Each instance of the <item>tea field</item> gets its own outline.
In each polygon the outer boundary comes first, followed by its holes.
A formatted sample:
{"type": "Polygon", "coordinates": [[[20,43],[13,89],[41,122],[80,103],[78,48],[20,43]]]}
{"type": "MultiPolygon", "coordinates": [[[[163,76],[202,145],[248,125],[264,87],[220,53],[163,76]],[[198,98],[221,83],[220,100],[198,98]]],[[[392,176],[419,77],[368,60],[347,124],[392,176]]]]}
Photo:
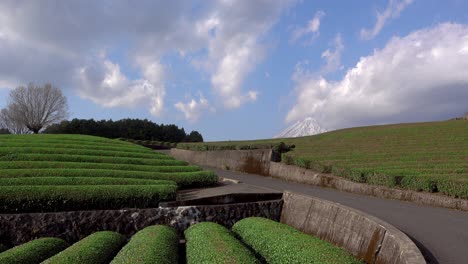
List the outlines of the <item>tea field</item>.
{"type": "Polygon", "coordinates": [[[330,173],[358,182],[400,188],[444,194],[460,198],[468,199],[468,120],[452,120],[450,121],[388,125],[352,128],[333,131],[313,136],[294,138],[271,139],[248,141],[233,141],[202,143],[179,143],[177,148],[197,150],[240,149],[250,149],[272,147],[280,142],[295,145],[294,150],[282,154],[282,162],[325,173],[330,173]]]}
{"type": "Polygon", "coordinates": [[[132,143],[91,136],[75,135],[41,135],[0,135],[0,212],[5,213],[100,209],[115,209],[133,207],[157,207],[159,202],[175,199],[176,190],[181,188],[200,187],[211,185],[217,182],[217,176],[212,172],[203,170],[196,166],[189,166],[186,162],[173,159],[172,157],[132,143]]]}
{"type": "Polygon", "coordinates": [[[179,243],[179,238],[175,229],[162,225],[149,226],[141,230],[131,237],[129,241],[122,235],[116,232],[106,231],[96,232],[71,245],[59,238],[39,238],[4,251],[0,255],[0,263],[8,264],[21,263],[67,264],[72,263],[102,264],[106,263],[117,264],[125,263],[140,264],[146,263],[169,264],[183,263],[194,264],[202,263],[207,264],[217,264],[282,263],[340,263],[344,264],[353,263],[362,263],[344,250],[329,243],[303,233],[289,226],[263,218],[253,217],[241,220],[234,225],[232,231],[221,225],[210,222],[204,222],[192,225],[185,232],[186,246],[179,243]]]}

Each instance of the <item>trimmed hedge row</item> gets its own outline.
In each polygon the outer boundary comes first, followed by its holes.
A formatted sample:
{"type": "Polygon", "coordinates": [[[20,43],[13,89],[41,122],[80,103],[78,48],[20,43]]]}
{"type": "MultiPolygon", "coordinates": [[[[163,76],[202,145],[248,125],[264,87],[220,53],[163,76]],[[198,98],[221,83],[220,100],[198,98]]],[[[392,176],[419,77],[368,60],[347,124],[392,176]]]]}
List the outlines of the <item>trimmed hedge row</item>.
{"type": "Polygon", "coordinates": [[[137,158],[162,159],[175,159],[165,154],[155,152],[149,153],[131,152],[111,151],[99,150],[81,149],[59,148],[33,147],[25,147],[21,148],[9,147],[0,147],[0,155],[4,155],[14,153],[27,153],[50,154],[75,155],[85,155],[106,156],[110,156],[112,157],[116,156],[120,157],[137,158]]]}
{"type": "Polygon", "coordinates": [[[130,263],[135,264],[174,264],[178,263],[178,237],[175,229],[167,226],[158,225],[147,227],[136,233],[126,245],[122,248],[110,264],[126,264],[130,263]]]}
{"type": "Polygon", "coordinates": [[[264,258],[267,263],[275,264],[276,263],[337,263],[361,263],[346,251],[334,245],[315,237],[305,234],[294,228],[287,225],[263,218],[255,217],[250,217],[237,222],[232,229],[244,242],[264,258]]]}
{"type": "Polygon", "coordinates": [[[143,159],[137,158],[115,157],[106,156],[86,155],[63,155],[59,154],[21,153],[10,153],[8,154],[0,155],[0,161],[52,161],[75,162],[100,163],[125,164],[145,165],[156,166],[187,165],[187,162],[173,159],[143,159]]]}
{"type": "Polygon", "coordinates": [[[151,149],[145,148],[138,145],[121,145],[115,146],[117,145],[98,144],[90,142],[91,143],[79,143],[71,144],[67,142],[44,142],[40,141],[36,142],[26,142],[22,141],[18,142],[12,142],[9,141],[5,142],[0,142],[0,148],[7,147],[12,148],[22,148],[36,147],[42,148],[40,147],[51,148],[49,147],[59,148],[82,149],[89,150],[118,151],[119,152],[131,152],[148,153],[152,153],[151,149]]]}
{"type": "Polygon", "coordinates": [[[146,208],[157,207],[160,201],[174,200],[177,187],[174,185],[94,185],[56,186],[44,185],[42,186],[0,186],[0,212],[5,213],[34,212],[69,211],[76,210],[109,209],[134,208],[146,208]]]}
{"type": "Polygon", "coordinates": [[[115,255],[125,243],[126,241],[125,237],[119,233],[107,231],[101,231],[92,234],[79,241],[56,255],[43,262],[43,264],[71,264],[75,263],[98,264],[106,264],[110,262],[115,255]]]}
{"type": "Polygon", "coordinates": [[[218,224],[210,222],[203,222],[190,227],[185,231],[185,235],[187,242],[187,263],[191,264],[206,263],[206,264],[231,263],[235,264],[236,263],[259,263],[253,253],[234,237],[232,233],[224,227],[218,224]]]}
{"type": "Polygon", "coordinates": [[[0,263],[5,264],[39,264],[44,260],[54,255],[68,247],[68,243],[62,239],[56,238],[40,238],[31,241],[27,243],[14,247],[0,254],[0,263]]]}
{"type": "Polygon", "coordinates": [[[0,141],[14,141],[16,140],[21,141],[25,141],[25,140],[33,142],[36,141],[58,141],[62,142],[66,141],[81,142],[91,142],[111,144],[123,145],[127,143],[119,140],[105,138],[103,137],[87,135],[75,134],[26,134],[20,135],[6,134],[4,135],[0,135],[0,141]]]}
{"type": "Polygon", "coordinates": [[[181,149],[199,151],[209,151],[232,150],[243,150],[266,149],[270,149],[276,145],[272,143],[267,143],[263,144],[259,143],[257,144],[239,143],[235,143],[229,144],[229,142],[224,142],[222,143],[178,143],[176,148],[181,149]]]}
{"type": "Polygon", "coordinates": [[[356,182],[365,183],[376,185],[381,185],[393,188],[398,187],[418,191],[422,191],[434,193],[440,193],[458,198],[468,199],[468,178],[462,176],[446,175],[440,175],[436,176],[432,175],[419,175],[420,173],[408,169],[386,170],[377,170],[357,168],[340,168],[337,166],[332,167],[332,173],[337,176],[343,177],[356,182]]]}
{"type": "Polygon", "coordinates": [[[155,172],[135,171],[103,170],[93,169],[5,169],[0,171],[0,178],[36,177],[102,177],[125,178],[147,179],[156,180],[170,180],[175,182],[182,188],[204,186],[211,185],[217,182],[218,178],[213,172],[209,171],[184,172],[174,173],[155,172]]]}
{"type": "Polygon", "coordinates": [[[23,178],[0,178],[0,186],[15,186],[30,185],[34,186],[41,185],[176,185],[176,183],[172,181],[164,180],[153,180],[139,179],[123,178],[89,177],[25,177],[23,178]]]}
{"type": "Polygon", "coordinates": [[[0,161],[0,170],[7,169],[32,169],[53,168],[62,169],[60,168],[73,169],[98,169],[113,170],[136,171],[163,172],[189,172],[198,171],[202,170],[199,166],[184,166],[186,165],[178,166],[153,166],[143,165],[123,164],[101,163],[68,162],[63,162],[51,161],[47,162],[35,161],[0,161]]]}

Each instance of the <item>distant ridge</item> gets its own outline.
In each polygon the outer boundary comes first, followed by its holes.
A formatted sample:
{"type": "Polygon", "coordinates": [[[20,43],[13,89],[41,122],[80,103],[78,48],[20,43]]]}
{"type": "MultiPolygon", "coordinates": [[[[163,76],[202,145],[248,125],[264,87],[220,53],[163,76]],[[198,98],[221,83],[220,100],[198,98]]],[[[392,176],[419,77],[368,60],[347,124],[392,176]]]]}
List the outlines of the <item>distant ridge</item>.
{"type": "Polygon", "coordinates": [[[274,137],[276,138],[297,137],[313,135],[322,133],[327,132],[327,130],[320,126],[320,124],[314,119],[310,117],[308,117],[303,120],[295,123],[281,132],[281,133],[274,137]]]}

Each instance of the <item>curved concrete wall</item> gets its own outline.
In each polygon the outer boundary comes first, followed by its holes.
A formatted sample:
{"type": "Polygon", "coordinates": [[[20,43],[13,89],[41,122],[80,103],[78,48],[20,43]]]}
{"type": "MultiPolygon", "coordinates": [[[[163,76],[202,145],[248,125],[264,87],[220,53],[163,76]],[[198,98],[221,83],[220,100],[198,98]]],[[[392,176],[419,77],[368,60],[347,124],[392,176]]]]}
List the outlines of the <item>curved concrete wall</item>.
{"type": "Polygon", "coordinates": [[[281,217],[281,222],[294,227],[308,234],[313,235],[330,242],[347,250],[358,258],[363,260],[367,263],[374,263],[383,264],[392,263],[413,264],[426,263],[421,253],[415,244],[403,233],[391,225],[379,219],[357,210],[333,202],[289,192],[285,192],[283,196],[284,202],[281,217]]]}

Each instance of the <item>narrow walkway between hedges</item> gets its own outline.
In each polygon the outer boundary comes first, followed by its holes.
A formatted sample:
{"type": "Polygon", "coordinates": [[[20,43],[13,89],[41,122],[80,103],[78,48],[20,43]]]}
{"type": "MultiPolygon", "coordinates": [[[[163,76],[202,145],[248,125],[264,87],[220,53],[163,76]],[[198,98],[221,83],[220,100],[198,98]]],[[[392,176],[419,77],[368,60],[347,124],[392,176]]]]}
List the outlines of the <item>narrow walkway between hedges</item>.
{"type": "Polygon", "coordinates": [[[384,199],[350,193],[308,185],[296,183],[292,183],[273,178],[256,175],[223,170],[210,167],[204,168],[215,171],[218,176],[238,180],[247,184],[268,188],[279,191],[288,190],[329,200],[366,212],[388,222],[407,234],[417,245],[425,256],[428,263],[459,264],[464,264],[468,263],[468,213],[454,210],[423,206],[401,201],[384,199]]]}

